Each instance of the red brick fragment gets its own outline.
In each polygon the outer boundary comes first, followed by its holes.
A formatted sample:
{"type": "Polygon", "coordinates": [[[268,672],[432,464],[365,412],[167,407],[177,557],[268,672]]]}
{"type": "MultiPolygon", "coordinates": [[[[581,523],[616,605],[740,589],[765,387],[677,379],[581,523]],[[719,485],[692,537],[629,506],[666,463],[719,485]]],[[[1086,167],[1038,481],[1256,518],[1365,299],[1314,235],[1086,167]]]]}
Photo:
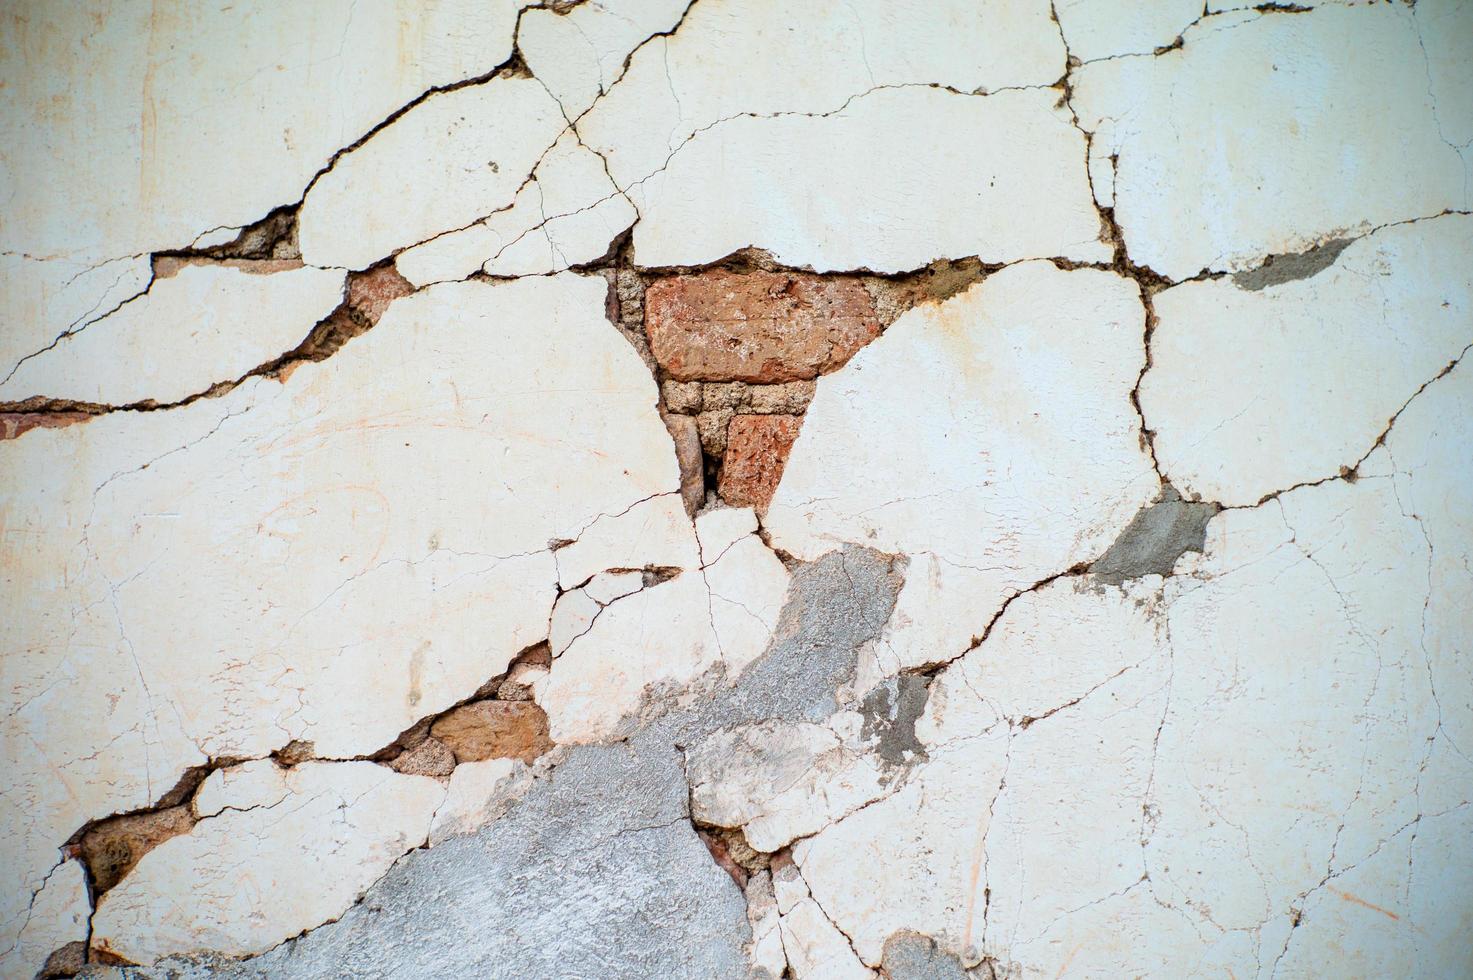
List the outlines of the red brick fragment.
{"type": "Polygon", "coordinates": [[[529,763],[553,747],[548,735],[548,719],[542,708],[531,702],[487,700],[468,704],[452,710],[435,722],[431,729],[432,736],[448,747],[458,763],[498,758],[517,758],[529,763]]]}
{"type": "Polygon", "coordinates": [[[650,286],[645,295],[645,325],[655,359],[670,377],[682,381],[742,381],[762,384],[811,379],[840,367],[881,331],[872,297],[857,279],[784,272],[736,273],[716,270],[694,275],[666,277],[650,286]]]}
{"type": "Polygon", "coordinates": [[[398,273],[393,263],[360,272],[351,274],[348,280],[347,301],[348,305],[367,319],[370,324],[375,324],[393,301],[414,292],[414,287],[398,273]]]}
{"type": "Polygon", "coordinates": [[[81,412],[0,412],[0,441],[15,439],[34,428],[57,428],[86,421],[92,418],[92,414],[81,412]]]}
{"type": "Polygon", "coordinates": [[[781,478],[791,448],[798,435],[802,420],[800,416],[780,415],[735,415],[728,426],[726,450],[719,479],[718,492],[727,503],[736,506],[753,506],[762,512],[768,506],[781,478]]]}

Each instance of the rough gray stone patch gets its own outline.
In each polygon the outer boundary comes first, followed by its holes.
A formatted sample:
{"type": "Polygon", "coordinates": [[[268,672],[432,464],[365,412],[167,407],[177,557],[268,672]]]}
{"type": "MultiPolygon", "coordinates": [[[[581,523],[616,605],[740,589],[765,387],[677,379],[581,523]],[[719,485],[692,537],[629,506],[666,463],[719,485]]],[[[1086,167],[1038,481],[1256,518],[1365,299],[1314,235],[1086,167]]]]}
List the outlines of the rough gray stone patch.
{"type": "Polygon", "coordinates": [[[882,963],[883,976],[890,980],[981,980],[993,977],[995,972],[986,964],[968,970],[957,957],[943,950],[930,937],[910,932],[894,934],[885,944],[882,963]]]}
{"type": "Polygon", "coordinates": [[[861,733],[863,737],[877,739],[876,751],[883,760],[893,765],[900,765],[927,758],[927,753],[915,733],[916,722],[924,711],[929,695],[929,678],[912,674],[902,674],[877,686],[864,698],[861,709],[865,719],[861,733]]]}
{"type": "Polygon", "coordinates": [[[1180,556],[1188,551],[1201,552],[1205,541],[1206,525],[1220,509],[1216,504],[1183,501],[1175,490],[1168,485],[1158,501],[1142,509],[1105,553],[1091,565],[1089,570],[1097,580],[1112,585],[1147,575],[1169,575],[1180,556]]]}
{"type": "Polygon", "coordinates": [[[1331,239],[1302,253],[1271,254],[1263,264],[1253,269],[1237,273],[1232,276],[1233,283],[1244,290],[1255,291],[1296,280],[1308,279],[1333,265],[1343,251],[1352,243],[1352,239],[1331,239]]]}
{"type": "Polygon", "coordinates": [[[751,940],[743,893],[712,859],[690,822],[681,748],[717,728],[759,720],[820,721],[836,710],[835,690],[853,676],[859,647],[877,636],[890,615],[901,580],[895,558],[852,547],[797,568],[771,648],[735,685],[697,707],[664,715],[622,743],[575,748],[500,819],[472,834],[408,854],[343,917],[248,961],[173,958],[150,968],[90,968],[85,975],[187,980],[207,976],[246,978],[446,977],[738,978],[750,973],[744,946],[751,940]]]}

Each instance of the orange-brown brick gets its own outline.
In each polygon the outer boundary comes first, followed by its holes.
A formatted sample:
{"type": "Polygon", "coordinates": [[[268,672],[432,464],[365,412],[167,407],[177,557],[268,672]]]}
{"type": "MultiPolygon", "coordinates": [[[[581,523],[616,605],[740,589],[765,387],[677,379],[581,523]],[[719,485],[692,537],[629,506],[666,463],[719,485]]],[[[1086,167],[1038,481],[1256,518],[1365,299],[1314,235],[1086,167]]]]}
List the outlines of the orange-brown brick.
{"type": "Polygon", "coordinates": [[[723,500],[734,506],[753,506],[763,511],[770,502],[781,478],[789,452],[798,434],[802,421],[801,417],[788,415],[737,415],[732,418],[727,431],[727,444],[719,480],[718,491],[723,500]]]}
{"type": "Polygon", "coordinates": [[[839,367],[881,332],[872,296],[857,279],[782,272],[735,273],[717,270],[694,275],[666,277],[650,286],[645,295],[645,325],[655,359],[670,377],[682,381],[741,381],[761,384],[810,379],[839,367]]]}

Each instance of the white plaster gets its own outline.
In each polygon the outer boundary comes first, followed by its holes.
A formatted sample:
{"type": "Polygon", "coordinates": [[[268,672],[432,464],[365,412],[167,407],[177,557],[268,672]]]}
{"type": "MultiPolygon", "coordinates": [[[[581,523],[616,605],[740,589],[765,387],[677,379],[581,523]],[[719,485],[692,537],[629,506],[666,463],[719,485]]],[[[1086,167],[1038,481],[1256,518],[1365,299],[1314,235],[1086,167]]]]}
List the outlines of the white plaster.
{"type": "Polygon", "coordinates": [[[698,514],[695,520],[695,529],[702,557],[702,563],[706,565],[714,563],[739,541],[758,530],[758,524],[754,508],[749,507],[721,507],[698,514]]]}
{"type": "Polygon", "coordinates": [[[585,3],[561,13],[544,8],[527,10],[521,21],[517,45],[533,76],[545,85],[570,120],[576,120],[623,75],[625,62],[638,46],[655,35],[672,31],[690,4],[685,0],[624,0],[618,4],[585,3]]]}
{"type": "MultiPolygon", "coordinates": [[[[675,35],[653,40],[636,53],[623,80],[578,125],[584,140],[606,157],[615,180],[625,188],[664,167],[670,153],[697,133],[735,116],[833,112],[851,98],[879,87],[939,85],[967,92],[1017,86],[1049,86],[1064,73],[1065,52],[1046,3],[957,0],[914,6],[867,0],[841,4],[774,5],[759,0],[693,5],[675,35]]],[[[826,162],[844,158],[837,146],[826,162]]],[[[905,151],[900,138],[888,145],[905,151]]]]}
{"type": "Polygon", "coordinates": [[[478,271],[501,277],[553,273],[603,256],[612,240],[634,223],[636,214],[630,201],[615,188],[604,167],[603,161],[571,132],[565,133],[541,160],[529,182],[518,191],[511,205],[466,228],[448,233],[401,253],[397,268],[414,285],[462,279],[478,271]]]}
{"type": "Polygon", "coordinates": [[[19,922],[6,924],[4,952],[0,954],[0,972],[7,976],[28,977],[36,975],[52,953],[71,943],[87,941],[91,909],[85,871],[78,860],[63,860],[46,874],[34,895],[28,893],[19,897],[23,900],[19,922]]]}
{"type": "MultiPolygon", "coordinates": [[[[1073,102],[1084,128],[1095,133],[1091,148],[1098,176],[1115,154],[1114,207],[1133,260],[1177,281],[1208,270],[1238,270],[1256,265],[1268,254],[1301,251],[1327,237],[1470,205],[1469,164],[1439,129],[1441,117],[1473,121],[1473,89],[1448,86],[1445,100],[1429,90],[1429,69],[1418,37],[1418,18],[1406,7],[1379,5],[1374,8],[1327,6],[1299,15],[1246,13],[1210,18],[1188,33],[1185,47],[1159,57],[1128,58],[1085,65],[1075,73],[1073,102]],[[1322,173],[1325,161],[1334,161],[1334,178],[1322,173]]],[[[1439,66],[1455,60],[1444,52],[1439,66]]]]}
{"type": "Polygon", "coordinates": [[[1163,291],[1154,298],[1158,322],[1152,337],[1152,365],[1141,382],[1140,400],[1163,471],[1181,493],[1230,504],[1252,504],[1269,493],[1352,469],[1370,450],[1400,407],[1473,342],[1473,217],[1454,215],[1386,228],[1349,244],[1331,267],[1311,277],[1249,292],[1227,279],[1188,283],[1163,291]]]}
{"type": "Polygon", "coordinates": [[[359,147],[341,156],[307,193],[298,219],[303,260],[315,265],[362,269],[398,250],[479,221],[494,212],[509,207],[541,157],[568,125],[555,101],[534,78],[499,77],[485,83],[431,96],[359,147]]]}
{"type": "Polygon", "coordinates": [[[257,953],[340,914],[406,851],[424,842],[431,815],[446,793],[433,778],[399,774],[370,762],[306,763],[284,772],[288,795],[253,801],[242,796],[235,808],[198,823],[190,833],[169,839],[148,852],[130,874],[102,898],[94,922],[93,945],[146,965],[168,953],[211,949],[229,957],[257,953]]]}
{"type": "Polygon", "coordinates": [[[749,245],[769,250],[782,262],[823,271],[865,269],[888,273],[921,267],[936,259],[977,255],[989,263],[1055,255],[1082,261],[1107,261],[1111,250],[1099,240],[1101,225],[1087,186],[1083,137],[1046,89],[973,96],[924,86],[876,90],[826,106],[824,115],[737,116],[676,147],[658,172],[626,188],[642,217],[634,232],[635,259],[646,267],[710,262],[749,245]]]}
{"type": "Polygon", "coordinates": [[[472,832],[497,818],[525,788],[530,771],[520,760],[500,758],[458,764],[451,774],[443,802],[435,810],[428,834],[429,843],[434,846],[451,837],[472,832]]]}
{"type": "Polygon", "coordinates": [[[299,196],[336,151],[353,143],[396,110],[428,90],[481,75],[509,57],[519,0],[451,0],[434,4],[400,4],[377,15],[353,0],[325,0],[308,5],[219,4],[188,9],[88,0],[55,9],[17,8],[3,55],[10,84],[0,120],[0,198],[8,201],[0,251],[92,264],[161,249],[182,248],[221,227],[243,227],[299,196]]]}
{"type": "Polygon", "coordinates": [[[149,399],[167,404],[205,391],[217,383],[235,381],[253,369],[291,351],[307,337],[313,326],[343,301],[344,274],[308,268],[263,272],[213,265],[189,265],[170,277],[153,282],[147,293],[57,342],[54,347],[23,362],[0,387],[0,401],[13,402],[39,397],[107,404],[128,404],[149,399]]]}

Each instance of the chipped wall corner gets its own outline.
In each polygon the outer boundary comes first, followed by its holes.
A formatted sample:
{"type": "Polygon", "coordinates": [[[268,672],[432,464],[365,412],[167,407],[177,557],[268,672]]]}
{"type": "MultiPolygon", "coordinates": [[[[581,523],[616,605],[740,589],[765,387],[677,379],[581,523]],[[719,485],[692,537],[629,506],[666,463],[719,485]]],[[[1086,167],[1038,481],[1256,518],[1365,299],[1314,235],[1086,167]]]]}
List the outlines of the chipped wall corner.
{"type": "Polygon", "coordinates": [[[1473,78],[1473,3],[1157,1],[492,0],[425,4],[76,2],[7,4],[0,36],[6,95],[0,114],[0,481],[1,591],[0,978],[600,977],[776,980],[1473,976],[1473,78]]]}

